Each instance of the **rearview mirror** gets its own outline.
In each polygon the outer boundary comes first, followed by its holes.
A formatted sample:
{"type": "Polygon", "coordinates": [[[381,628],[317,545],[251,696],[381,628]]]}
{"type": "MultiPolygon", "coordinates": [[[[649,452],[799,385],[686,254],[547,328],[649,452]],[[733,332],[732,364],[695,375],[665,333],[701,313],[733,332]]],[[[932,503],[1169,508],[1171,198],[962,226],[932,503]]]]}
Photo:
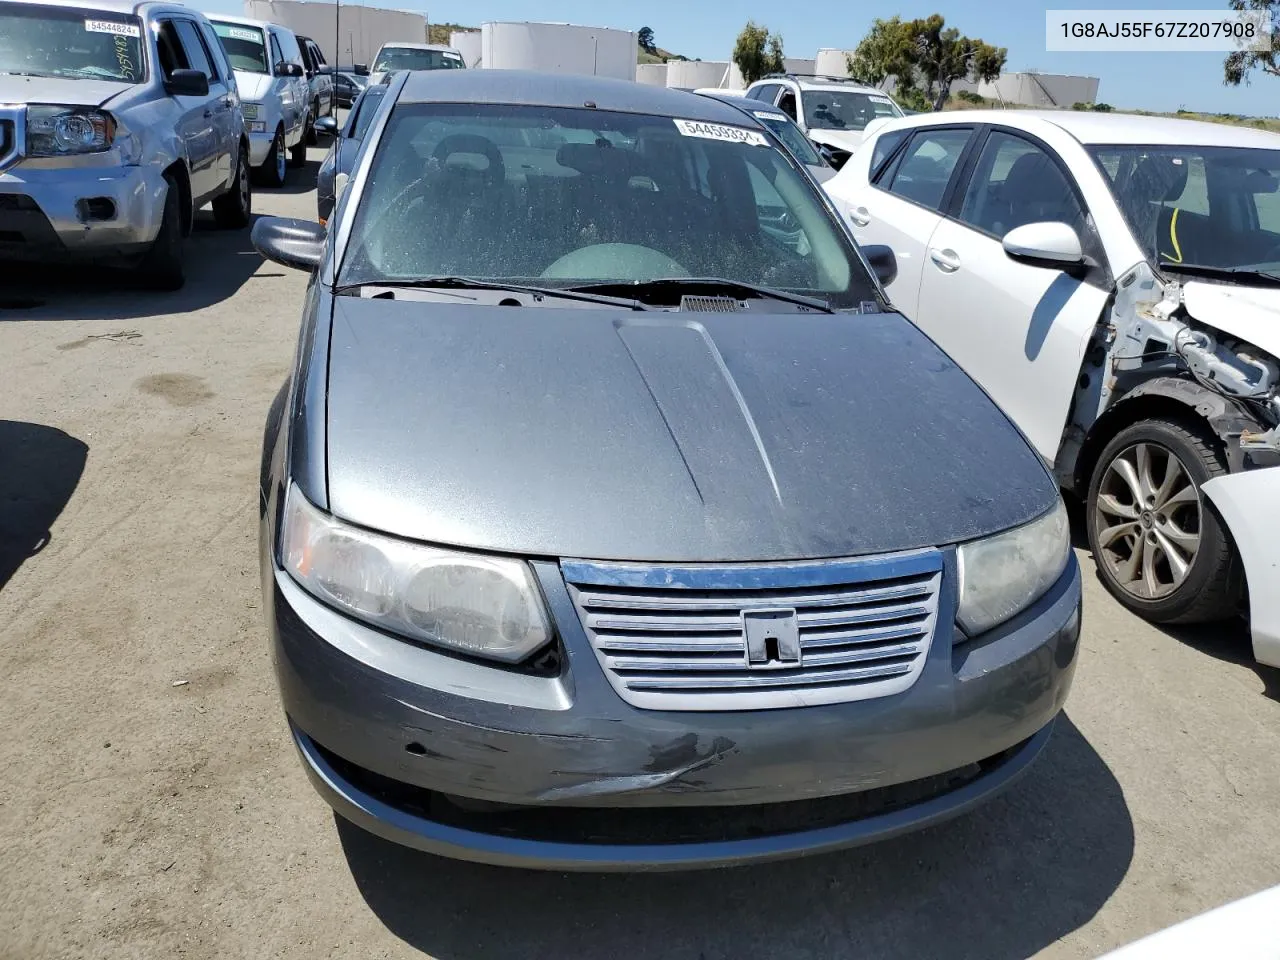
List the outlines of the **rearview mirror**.
{"type": "Polygon", "coordinates": [[[265,217],[257,221],[251,233],[251,243],[263,257],[287,267],[311,272],[317,269],[322,260],[327,233],[325,227],[315,222],[291,218],[265,217]]]}
{"type": "Polygon", "coordinates": [[[891,247],[879,244],[861,246],[861,251],[882,286],[887,286],[893,282],[897,275],[896,257],[891,247]]]}
{"type": "Polygon", "coordinates": [[[1012,260],[1029,265],[1063,270],[1084,265],[1085,259],[1079,237],[1072,227],[1062,222],[1039,222],[1024,225],[1007,232],[1002,241],[1003,250],[1012,260]]]}
{"type": "Polygon", "coordinates": [[[338,125],[336,119],[330,116],[325,116],[317,119],[314,123],[315,130],[319,133],[331,136],[336,136],[338,132],[338,125]]]}
{"type": "Polygon", "coordinates": [[[276,65],[275,74],[280,77],[300,77],[304,76],[304,71],[301,65],[295,63],[285,62],[281,62],[276,65]]]}
{"type": "Polygon", "coordinates": [[[209,93],[208,77],[200,71],[191,69],[174,69],[164,84],[164,88],[168,94],[180,96],[206,97],[209,93]]]}

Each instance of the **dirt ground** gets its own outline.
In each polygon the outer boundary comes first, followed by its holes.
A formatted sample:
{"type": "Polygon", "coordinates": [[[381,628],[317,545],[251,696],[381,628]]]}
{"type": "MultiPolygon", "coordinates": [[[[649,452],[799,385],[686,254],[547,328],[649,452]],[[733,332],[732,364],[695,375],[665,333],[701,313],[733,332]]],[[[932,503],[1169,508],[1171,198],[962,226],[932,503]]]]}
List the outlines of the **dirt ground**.
{"type": "MultiPolygon", "coordinates": [[[[529,874],[448,862],[390,846],[338,821],[312,791],[290,746],[269,668],[256,569],[256,480],[263,418],[291,363],[305,278],[257,258],[243,234],[220,234],[204,221],[191,243],[192,279],[180,294],[134,293],[105,276],[78,270],[5,273],[0,286],[0,958],[35,958],[565,958],[829,958],[876,957],[1087,958],[1212,907],[1280,882],[1280,673],[1252,665],[1244,630],[1235,626],[1172,635],[1127,616],[1099,587],[1087,557],[1085,638],[1075,686],[1054,740],[1033,771],[1010,792],[962,820],[875,847],[767,867],[679,875],[594,877],[529,874]]],[[[255,197],[259,212],[308,215],[319,149],[306,170],[291,172],[289,188],[255,197]]]]}

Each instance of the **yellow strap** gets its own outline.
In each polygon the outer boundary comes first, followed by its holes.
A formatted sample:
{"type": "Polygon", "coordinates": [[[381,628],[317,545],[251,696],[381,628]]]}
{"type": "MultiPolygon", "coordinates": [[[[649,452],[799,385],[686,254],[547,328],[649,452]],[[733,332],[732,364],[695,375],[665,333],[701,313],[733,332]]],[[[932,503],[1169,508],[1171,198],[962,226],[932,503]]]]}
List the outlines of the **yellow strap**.
{"type": "Polygon", "coordinates": [[[1170,237],[1176,256],[1172,257],[1167,254],[1160,254],[1167,260],[1174,263],[1182,263],[1183,259],[1176,233],[1176,226],[1180,208],[1175,208],[1172,213],[1170,225],[1170,237]]]}

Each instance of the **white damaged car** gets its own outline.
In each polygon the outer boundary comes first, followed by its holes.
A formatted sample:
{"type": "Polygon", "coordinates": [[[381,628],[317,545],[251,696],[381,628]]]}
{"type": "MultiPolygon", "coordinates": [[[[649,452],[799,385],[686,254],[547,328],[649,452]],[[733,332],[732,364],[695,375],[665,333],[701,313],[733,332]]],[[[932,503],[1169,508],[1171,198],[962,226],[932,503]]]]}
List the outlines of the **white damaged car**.
{"type": "Polygon", "coordinates": [[[1077,112],[974,111],[913,116],[880,124],[826,189],[862,244],[888,244],[896,253],[898,276],[887,289],[895,304],[989,392],[1053,466],[1062,485],[1085,500],[1090,545],[1104,584],[1126,606],[1155,623],[1210,621],[1240,612],[1249,616],[1256,659],[1280,667],[1280,205],[1280,136],[1253,129],[1161,118],[1077,112]]]}

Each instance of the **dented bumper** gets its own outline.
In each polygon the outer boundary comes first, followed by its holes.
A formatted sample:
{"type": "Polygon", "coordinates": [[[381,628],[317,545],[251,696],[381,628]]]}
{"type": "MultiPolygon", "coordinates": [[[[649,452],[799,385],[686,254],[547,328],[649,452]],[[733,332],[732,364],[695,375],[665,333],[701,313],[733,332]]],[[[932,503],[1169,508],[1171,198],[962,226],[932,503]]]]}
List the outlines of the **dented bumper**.
{"type": "Polygon", "coordinates": [[[1280,567],[1280,466],[1245,471],[1211,479],[1202,488],[1224,520],[1240,555],[1245,572],[1249,596],[1250,628],[1255,659],[1264,664],[1280,667],[1280,567]]]}
{"type": "MultiPolygon", "coordinates": [[[[1074,558],[1059,583],[1032,608],[987,636],[955,648],[938,637],[919,681],[904,693],[876,700],[807,708],[708,713],[638,710],[624,703],[609,685],[580,627],[556,564],[534,564],[564,647],[565,663],[558,677],[528,676],[460,660],[374,632],[316,602],[277,569],[270,592],[274,660],[286,712],[309,777],[341,815],[390,840],[445,855],[499,864],[562,869],[649,869],[720,865],[851,846],[910,830],[960,813],[1010,783],[1040,751],[1070,686],[1079,638],[1080,573],[1074,558]],[[659,819],[669,812],[681,825],[659,819]]],[[[949,599],[939,614],[953,616],[949,599]]]]}

